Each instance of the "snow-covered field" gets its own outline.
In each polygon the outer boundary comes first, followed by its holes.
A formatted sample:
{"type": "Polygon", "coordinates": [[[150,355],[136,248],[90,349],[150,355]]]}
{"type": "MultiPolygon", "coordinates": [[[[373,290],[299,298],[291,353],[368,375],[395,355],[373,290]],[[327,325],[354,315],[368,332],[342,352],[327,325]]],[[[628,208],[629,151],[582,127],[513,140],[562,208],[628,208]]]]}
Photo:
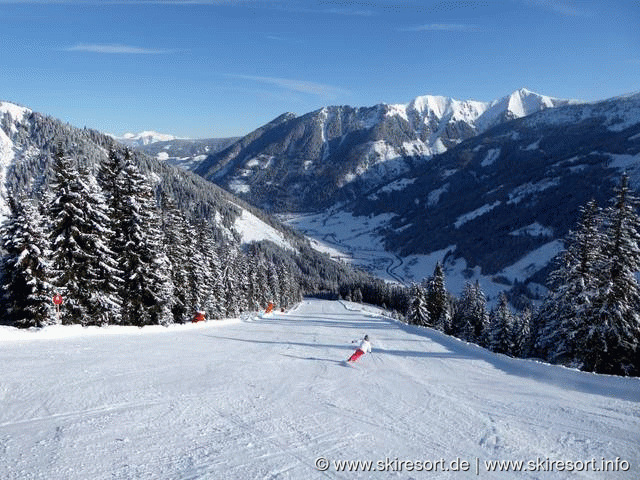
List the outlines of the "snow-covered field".
{"type": "Polygon", "coordinates": [[[37,332],[0,328],[0,475],[2,479],[145,479],[376,478],[552,478],[637,479],[640,475],[640,380],[601,376],[495,355],[430,330],[406,326],[384,317],[374,307],[307,299],[293,311],[269,317],[162,328],[89,329],[57,327],[37,332]],[[375,350],[351,367],[342,362],[354,349],[350,341],[369,333],[375,350]],[[486,462],[496,460],[530,462],[536,473],[487,472],[486,462]],[[379,471],[338,472],[335,461],[371,461],[379,471]],[[604,460],[628,471],[596,472],[604,460]],[[407,461],[424,462],[429,472],[408,471],[407,461]],[[557,471],[561,462],[574,462],[583,471],[557,471]],[[441,471],[453,463],[468,471],[441,471]],[[323,458],[329,461],[326,472],[315,467],[323,465],[323,458]]]}

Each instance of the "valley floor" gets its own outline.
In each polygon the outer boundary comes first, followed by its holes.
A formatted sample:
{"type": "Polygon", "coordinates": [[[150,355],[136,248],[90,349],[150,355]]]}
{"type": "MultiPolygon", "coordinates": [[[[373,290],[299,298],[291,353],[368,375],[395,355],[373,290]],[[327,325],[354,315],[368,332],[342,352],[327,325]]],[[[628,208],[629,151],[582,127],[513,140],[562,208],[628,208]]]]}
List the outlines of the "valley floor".
{"type": "Polygon", "coordinates": [[[0,479],[139,479],[380,478],[578,478],[637,479],[640,475],[640,379],[602,376],[500,356],[429,330],[406,326],[384,317],[378,309],[350,303],[306,300],[291,312],[263,318],[149,329],[80,329],[56,327],[35,333],[0,327],[0,479]],[[370,335],[375,350],[352,366],[342,362],[355,349],[351,342],[366,333],[370,335]],[[487,472],[491,460],[530,462],[535,472],[487,472]],[[377,471],[340,472],[336,461],[372,461],[377,471]],[[427,472],[412,471],[407,461],[426,462],[427,472]],[[572,471],[556,462],[576,462],[572,471]],[[604,467],[628,470],[601,472],[604,458],[604,467]],[[457,467],[468,465],[468,472],[450,470],[457,467]]]}
{"type": "MultiPolygon", "coordinates": [[[[562,240],[553,240],[526,254],[517,261],[494,275],[483,274],[479,266],[470,267],[463,258],[451,257],[444,261],[448,254],[455,252],[457,247],[453,245],[427,254],[415,254],[403,256],[385,249],[382,231],[394,215],[390,214],[383,214],[375,216],[355,216],[349,212],[338,209],[331,209],[325,212],[315,213],[291,213],[279,215],[280,220],[306,235],[315,249],[328,255],[335,260],[355,265],[388,282],[409,285],[414,282],[419,283],[432,275],[437,262],[444,262],[447,290],[457,296],[461,295],[466,283],[479,282],[490,305],[495,305],[501,292],[510,288],[516,280],[523,282],[547,265],[564,248],[562,240]]],[[[533,292],[542,293],[547,290],[541,285],[530,283],[529,287],[533,292]]]]}

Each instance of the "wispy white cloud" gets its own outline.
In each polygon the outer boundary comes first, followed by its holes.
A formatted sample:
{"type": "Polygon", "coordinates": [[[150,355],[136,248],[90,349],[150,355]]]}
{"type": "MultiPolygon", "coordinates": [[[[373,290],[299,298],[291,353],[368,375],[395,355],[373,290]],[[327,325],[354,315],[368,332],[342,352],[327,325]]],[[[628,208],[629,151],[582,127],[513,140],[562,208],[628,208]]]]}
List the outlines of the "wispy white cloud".
{"type": "Polygon", "coordinates": [[[276,86],[283,89],[295,92],[319,96],[329,99],[334,99],[341,95],[349,95],[349,91],[336,86],[301,80],[272,77],[245,75],[228,74],[227,77],[257,82],[276,86]]]}
{"type": "Polygon", "coordinates": [[[119,44],[93,44],[81,43],[63,49],[64,51],[75,52],[85,52],[107,54],[123,54],[146,55],[157,55],[175,53],[179,52],[181,50],[173,49],[155,49],[119,44]]]}
{"type": "Polygon", "coordinates": [[[449,23],[445,24],[435,23],[431,23],[433,24],[428,24],[399,28],[398,31],[409,32],[436,31],[459,32],[476,32],[480,30],[477,25],[467,24],[453,24],[449,23]]]}

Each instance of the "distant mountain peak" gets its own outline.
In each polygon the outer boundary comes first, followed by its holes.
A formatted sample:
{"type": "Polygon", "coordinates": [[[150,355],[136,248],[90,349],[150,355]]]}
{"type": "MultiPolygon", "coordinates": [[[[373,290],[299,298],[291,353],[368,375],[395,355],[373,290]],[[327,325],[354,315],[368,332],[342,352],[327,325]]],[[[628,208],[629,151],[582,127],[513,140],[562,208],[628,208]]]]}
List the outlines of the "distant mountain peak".
{"type": "Polygon", "coordinates": [[[551,108],[568,104],[582,103],[575,100],[566,100],[540,94],[523,87],[505,96],[489,102],[473,100],[461,100],[450,97],[435,95],[424,95],[416,97],[407,104],[395,104],[387,105],[387,116],[398,115],[406,119],[420,117],[422,123],[431,121],[464,122],[481,132],[506,120],[523,117],[547,108],[551,108]]]}
{"type": "Polygon", "coordinates": [[[147,145],[158,142],[170,141],[184,138],[179,137],[169,134],[160,133],[155,131],[145,131],[138,133],[132,133],[128,132],[120,136],[108,134],[120,143],[130,146],[137,147],[147,145]]]}

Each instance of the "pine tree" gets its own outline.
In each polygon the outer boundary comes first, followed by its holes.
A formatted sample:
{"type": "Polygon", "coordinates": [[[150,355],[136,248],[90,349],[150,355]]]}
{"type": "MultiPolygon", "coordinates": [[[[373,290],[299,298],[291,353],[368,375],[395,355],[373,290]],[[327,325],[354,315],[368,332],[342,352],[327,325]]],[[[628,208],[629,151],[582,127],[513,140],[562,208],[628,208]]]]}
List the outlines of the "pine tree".
{"type": "Polygon", "coordinates": [[[267,276],[269,288],[272,297],[268,302],[273,302],[276,307],[279,304],[281,296],[280,286],[279,283],[278,272],[274,263],[269,263],[267,269],[267,276]]]}
{"type": "Polygon", "coordinates": [[[445,308],[437,319],[434,323],[434,327],[439,330],[449,335],[453,335],[453,323],[452,319],[451,308],[445,308]]]}
{"type": "Polygon", "coordinates": [[[281,301],[278,303],[283,307],[287,307],[291,305],[296,301],[295,284],[295,279],[292,274],[290,269],[283,263],[278,265],[277,269],[280,282],[281,301]]]}
{"type": "Polygon", "coordinates": [[[487,309],[487,301],[485,295],[480,286],[478,281],[476,281],[473,290],[473,296],[470,314],[473,320],[474,334],[477,343],[482,346],[487,346],[488,342],[489,313],[487,309]]]}
{"type": "Polygon", "coordinates": [[[525,308],[519,315],[515,315],[510,334],[511,338],[510,342],[512,346],[511,351],[512,356],[517,357],[527,357],[531,350],[531,309],[525,308]]]}
{"type": "Polygon", "coordinates": [[[9,198],[12,215],[2,229],[2,236],[5,240],[4,247],[7,253],[4,264],[3,289],[6,293],[6,314],[16,327],[39,327],[56,322],[51,299],[54,293],[54,287],[50,281],[50,254],[44,220],[37,207],[24,199],[17,200],[9,198]]]}
{"type": "MultiPolygon", "coordinates": [[[[123,201],[120,197],[120,190],[118,184],[118,177],[124,166],[123,160],[115,149],[111,148],[109,152],[107,160],[100,163],[97,179],[106,198],[111,211],[116,212],[123,201]]],[[[130,152],[127,150],[127,159],[130,159],[130,152]]]]}
{"type": "Polygon", "coordinates": [[[259,287],[258,270],[258,257],[254,254],[249,256],[248,261],[248,286],[249,290],[247,299],[248,303],[248,310],[254,312],[260,310],[259,300],[260,296],[258,291],[259,287]]]}
{"type": "Polygon", "coordinates": [[[55,286],[57,293],[63,295],[65,302],[60,319],[61,323],[79,323],[86,313],[78,304],[80,296],[81,279],[77,278],[85,259],[77,259],[77,242],[75,238],[76,229],[74,225],[77,217],[81,212],[79,202],[79,194],[73,191],[73,185],[78,175],[76,168],[64,153],[62,146],[58,145],[55,155],[53,170],[54,177],[50,190],[52,194],[46,209],[49,216],[51,230],[49,235],[52,251],[52,282],[55,286]]]}
{"type": "Polygon", "coordinates": [[[606,214],[606,242],[604,246],[604,258],[599,272],[597,297],[593,300],[594,312],[590,324],[582,324],[578,331],[579,342],[577,356],[584,370],[614,374],[640,374],[640,365],[638,365],[638,351],[640,344],[640,287],[635,275],[640,269],[640,234],[638,230],[640,226],[640,218],[637,213],[638,199],[630,192],[628,175],[624,174],[612,207],[608,208],[606,214]]]}
{"type": "MultiPolygon", "coordinates": [[[[194,274],[194,301],[200,304],[210,318],[223,318],[225,308],[224,301],[225,297],[224,286],[221,270],[221,263],[214,231],[206,221],[199,221],[197,225],[197,232],[193,237],[196,242],[194,246],[195,251],[188,262],[194,274]]],[[[224,257],[227,261],[231,259],[224,257]]]]}
{"type": "Polygon", "coordinates": [[[170,272],[170,264],[165,252],[160,229],[160,219],[156,206],[155,196],[149,183],[130,158],[118,176],[117,188],[121,196],[121,202],[122,250],[120,264],[124,272],[123,305],[123,321],[128,324],[141,326],[151,324],[169,324],[172,320],[170,299],[173,293],[170,272]]]}
{"type": "Polygon", "coordinates": [[[353,301],[357,303],[362,303],[363,301],[363,296],[362,292],[360,288],[356,288],[354,291],[353,297],[353,301]]]}
{"type": "Polygon", "coordinates": [[[477,280],[474,284],[468,282],[466,283],[453,320],[455,334],[463,339],[471,342],[475,342],[481,345],[486,345],[486,337],[488,325],[488,313],[486,307],[486,299],[477,280]]]}
{"type": "Polygon", "coordinates": [[[551,293],[540,311],[544,325],[537,341],[537,349],[542,356],[553,362],[563,361],[572,365],[577,355],[577,344],[581,337],[593,322],[595,295],[596,297],[604,258],[603,251],[605,241],[601,231],[601,211],[593,199],[581,210],[580,219],[575,232],[570,232],[567,239],[567,248],[562,255],[559,267],[550,274],[551,293]]]}
{"type": "Polygon", "coordinates": [[[215,281],[212,259],[216,256],[215,248],[211,239],[211,234],[205,221],[200,220],[192,224],[190,228],[191,233],[185,238],[185,243],[188,247],[189,253],[185,261],[184,265],[188,273],[188,285],[189,293],[188,297],[192,309],[204,310],[211,317],[215,318],[214,310],[218,310],[217,301],[214,297],[213,289],[215,281]]]}
{"type": "MultiPolygon", "coordinates": [[[[121,175],[125,162],[115,149],[111,148],[109,152],[108,159],[100,163],[97,179],[99,184],[106,199],[110,221],[109,227],[113,234],[110,239],[109,248],[115,255],[118,259],[122,258],[125,247],[126,238],[124,232],[124,220],[125,214],[124,193],[122,190],[121,175]]],[[[126,149],[126,161],[130,161],[130,152],[126,149]]]]}
{"type": "Polygon", "coordinates": [[[119,323],[119,299],[115,292],[119,271],[113,253],[108,246],[109,237],[114,233],[108,228],[109,218],[105,200],[95,179],[88,171],[79,172],[59,148],[54,165],[55,180],[51,189],[55,193],[47,209],[51,219],[52,264],[53,282],[66,299],[62,313],[62,323],[98,324],[119,323]]]}
{"type": "Polygon", "coordinates": [[[170,266],[171,283],[175,286],[170,306],[174,322],[181,323],[188,321],[192,314],[190,271],[190,259],[194,256],[192,236],[188,223],[182,212],[177,209],[173,200],[165,194],[162,198],[162,223],[163,241],[170,266]]]}
{"type": "Polygon", "coordinates": [[[88,291],[88,298],[85,299],[91,323],[101,325],[121,323],[121,299],[119,294],[123,283],[122,275],[115,252],[110,249],[114,232],[110,229],[111,221],[110,210],[96,178],[86,170],[80,170],[78,179],[82,186],[83,207],[85,214],[85,228],[88,247],[93,254],[89,258],[85,275],[86,282],[85,286],[88,291]]]}
{"type": "Polygon", "coordinates": [[[234,270],[236,278],[236,308],[238,313],[246,312],[249,308],[249,304],[248,297],[250,289],[248,274],[248,267],[245,255],[240,251],[238,251],[235,256],[234,261],[234,270]]]}
{"type": "Polygon", "coordinates": [[[409,308],[407,318],[410,324],[425,326],[431,326],[429,311],[427,307],[426,293],[423,287],[417,284],[413,284],[411,288],[409,308]]]}
{"type": "Polygon", "coordinates": [[[427,306],[432,324],[444,332],[448,334],[452,333],[451,328],[451,312],[447,293],[445,285],[445,279],[442,265],[438,262],[435,267],[433,275],[427,285],[427,306]]]}
{"type": "Polygon", "coordinates": [[[490,314],[489,335],[489,346],[491,350],[497,353],[511,354],[512,348],[511,340],[512,336],[513,320],[513,316],[508,306],[507,297],[501,292],[498,305],[490,314]]]}
{"type": "Polygon", "coordinates": [[[206,251],[206,255],[205,259],[208,263],[207,271],[209,275],[208,281],[210,288],[210,296],[207,303],[208,308],[211,312],[213,318],[223,318],[224,287],[222,275],[221,256],[219,249],[214,244],[214,238],[210,236],[208,243],[209,246],[206,251]]]}
{"type": "Polygon", "coordinates": [[[236,269],[236,263],[235,258],[239,253],[229,245],[224,245],[221,257],[225,259],[221,269],[222,285],[224,293],[222,299],[223,308],[222,313],[224,317],[236,317],[240,312],[240,302],[239,287],[240,283],[236,269]]]}
{"type": "Polygon", "coordinates": [[[268,303],[271,301],[272,295],[269,284],[268,271],[267,265],[263,258],[258,258],[257,261],[257,274],[256,272],[257,280],[256,294],[257,296],[256,300],[259,309],[265,309],[268,303]]]}

